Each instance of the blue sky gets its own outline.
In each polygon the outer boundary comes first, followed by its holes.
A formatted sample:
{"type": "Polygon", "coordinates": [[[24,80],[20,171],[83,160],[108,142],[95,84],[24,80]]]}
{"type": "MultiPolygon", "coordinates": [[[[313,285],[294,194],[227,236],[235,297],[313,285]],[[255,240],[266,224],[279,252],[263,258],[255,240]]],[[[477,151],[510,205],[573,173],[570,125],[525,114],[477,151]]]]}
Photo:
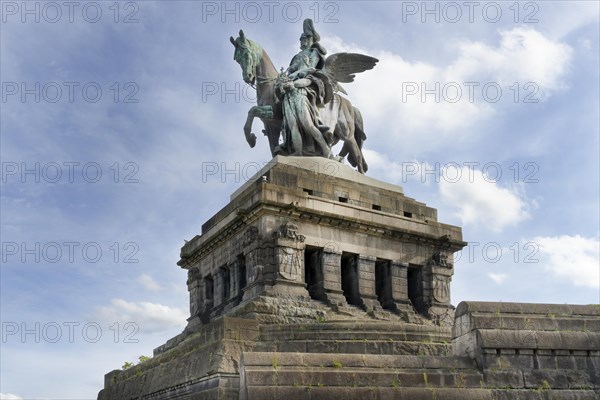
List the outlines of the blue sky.
{"type": "Polygon", "coordinates": [[[462,226],[464,239],[471,244],[458,257],[452,289],[453,305],[463,300],[508,301],[587,304],[600,302],[599,249],[599,4],[592,1],[480,2],[471,9],[465,3],[417,2],[274,2],[120,1],[75,2],[72,9],[60,2],[2,2],[1,49],[2,266],[1,271],[2,352],[0,390],[3,399],[33,398],[68,399],[96,398],[105,373],[145,354],[182,330],[188,313],[186,274],[176,264],[183,241],[199,233],[201,225],[217,211],[257,167],[271,160],[266,139],[260,135],[253,150],[243,140],[242,126],[253,99],[252,89],[244,86],[229,38],[241,29],[266,49],[279,70],[297,53],[303,18],[312,18],[328,52],[357,51],[379,58],[379,64],[345,87],[353,104],[362,109],[368,138],[364,146],[372,177],[403,186],[405,194],[438,209],[439,221],[462,226]]]}

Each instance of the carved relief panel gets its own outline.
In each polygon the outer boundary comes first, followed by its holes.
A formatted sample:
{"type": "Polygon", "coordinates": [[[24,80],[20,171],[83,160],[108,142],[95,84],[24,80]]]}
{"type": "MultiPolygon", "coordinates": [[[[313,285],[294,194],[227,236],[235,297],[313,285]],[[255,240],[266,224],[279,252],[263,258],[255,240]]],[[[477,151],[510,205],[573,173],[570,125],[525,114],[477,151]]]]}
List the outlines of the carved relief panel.
{"type": "Polygon", "coordinates": [[[272,233],[276,244],[276,257],[275,261],[279,277],[291,281],[302,281],[303,253],[305,237],[298,233],[298,227],[291,222],[287,222],[279,227],[280,228],[272,233]]]}

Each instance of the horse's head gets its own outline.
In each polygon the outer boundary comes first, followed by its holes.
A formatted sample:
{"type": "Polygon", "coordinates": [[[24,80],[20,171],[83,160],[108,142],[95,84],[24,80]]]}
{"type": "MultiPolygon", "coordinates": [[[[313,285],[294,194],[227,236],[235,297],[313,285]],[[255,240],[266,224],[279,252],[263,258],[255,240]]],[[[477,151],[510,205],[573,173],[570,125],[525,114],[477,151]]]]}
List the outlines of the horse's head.
{"type": "Polygon", "coordinates": [[[256,79],[256,71],[260,62],[261,54],[261,48],[255,43],[245,37],[244,32],[240,30],[238,39],[230,38],[231,43],[235,46],[234,59],[242,67],[242,74],[244,82],[253,86],[256,79]]]}

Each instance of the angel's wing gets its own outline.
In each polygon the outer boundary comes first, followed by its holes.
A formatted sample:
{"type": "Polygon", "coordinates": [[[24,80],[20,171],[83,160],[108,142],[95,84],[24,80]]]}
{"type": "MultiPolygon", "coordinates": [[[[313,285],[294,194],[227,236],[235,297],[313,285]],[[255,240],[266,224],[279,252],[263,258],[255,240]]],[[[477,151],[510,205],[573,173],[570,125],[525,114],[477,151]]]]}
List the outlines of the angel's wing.
{"type": "Polygon", "coordinates": [[[326,73],[331,80],[336,83],[341,82],[346,83],[353,82],[356,74],[373,68],[379,60],[375,58],[361,54],[353,53],[337,53],[329,56],[325,61],[323,68],[323,72],[326,73]]]}

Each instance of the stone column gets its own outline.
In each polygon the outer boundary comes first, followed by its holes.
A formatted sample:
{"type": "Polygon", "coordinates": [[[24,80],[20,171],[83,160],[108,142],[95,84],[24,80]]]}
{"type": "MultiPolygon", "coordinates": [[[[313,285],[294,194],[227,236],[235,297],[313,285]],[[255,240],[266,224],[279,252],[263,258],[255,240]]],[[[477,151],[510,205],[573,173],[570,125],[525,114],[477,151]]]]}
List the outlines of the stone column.
{"type": "Polygon", "coordinates": [[[347,306],[347,302],[342,290],[341,281],[341,252],[326,248],[324,248],[322,254],[322,263],[324,287],[328,302],[332,305],[339,306],[347,306]]]}
{"type": "Polygon", "coordinates": [[[235,298],[236,295],[238,290],[238,280],[237,265],[237,261],[236,259],[233,263],[228,265],[229,270],[230,274],[230,295],[228,300],[235,298]]]}
{"type": "Polygon", "coordinates": [[[240,261],[237,257],[233,263],[230,267],[230,279],[231,283],[230,298],[233,302],[233,307],[240,303],[241,297],[241,292],[239,275],[240,265],[240,261]]]}
{"type": "Polygon", "coordinates": [[[390,260],[381,259],[377,259],[375,265],[375,276],[376,294],[381,305],[384,309],[391,310],[395,310],[396,306],[392,294],[392,268],[390,260]]]}
{"type": "Polygon", "coordinates": [[[243,246],[244,262],[246,266],[246,286],[243,290],[242,301],[247,301],[257,296],[264,291],[264,284],[263,273],[264,265],[259,245],[262,238],[259,234],[258,228],[251,226],[246,229],[246,230],[243,236],[242,243],[243,246]]]}
{"type": "Polygon", "coordinates": [[[408,263],[392,262],[391,265],[392,289],[392,297],[398,312],[403,315],[413,312],[413,308],[408,298],[408,288],[407,273],[408,263]]]}
{"type": "Polygon", "coordinates": [[[421,302],[425,310],[431,307],[432,303],[433,280],[431,270],[431,263],[427,262],[421,267],[422,293],[421,298],[421,302]]]}
{"type": "Polygon", "coordinates": [[[408,300],[407,269],[408,265],[404,263],[392,262],[391,265],[392,287],[392,297],[395,302],[399,302],[407,304],[408,300]]]}
{"type": "Polygon", "coordinates": [[[221,278],[222,295],[221,298],[222,306],[221,304],[222,312],[228,311],[232,307],[231,302],[235,292],[234,291],[235,278],[234,273],[235,269],[233,264],[219,268],[219,274],[221,278]],[[226,281],[225,275],[229,276],[226,281]]]}
{"type": "Polygon", "coordinates": [[[213,302],[214,308],[218,308],[222,305],[223,289],[223,282],[220,268],[218,268],[213,272],[214,290],[213,302]]]}
{"type": "Polygon", "coordinates": [[[365,307],[368,312],[377,311],[382,311],[382,308],[377,298],[375,283],[375,266],[376,258],[369,256],[359,255],[358,260],[358,268],[359,290],[362,301],[365,307]]]}
{"type": "Polygon", "coordinates": [[[187,329],[192,329],[201,324],[200,318],[199,316],[203,309],[204,305],[204,300],[201,286],[202,282],[201,276],[198,268],[195,267],[188,270],[188,278],[187,283],[190,300],[190,316],[187,320],[188,322],[187,329]]]}
{"type": "Polygon", "coordinates": [[[214,277],[212,275],[205,277],[202,281],[202,286],[201,284],[202,292],[201,296],[204,300],[203,302],[203,306],[200,311],[200,318],[203,323],[208,323],[211,319],[211,313],[213,309],[214,301],[214,277]]]}

